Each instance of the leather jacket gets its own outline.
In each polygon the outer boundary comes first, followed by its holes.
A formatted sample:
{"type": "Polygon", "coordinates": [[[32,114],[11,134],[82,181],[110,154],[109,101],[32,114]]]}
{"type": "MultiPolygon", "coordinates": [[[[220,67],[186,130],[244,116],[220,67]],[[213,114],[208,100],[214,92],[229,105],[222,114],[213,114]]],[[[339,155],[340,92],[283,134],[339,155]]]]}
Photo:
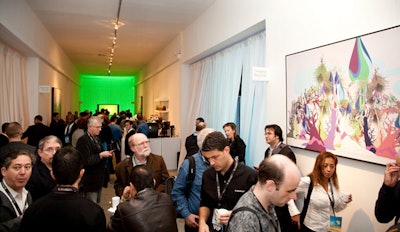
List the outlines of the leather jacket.
{"type": "Polygon", "coordinates": [[[176,221],[176,209],[169,195],[165,193],[159,193],[149,188],[147,188],[137,193],[137,195],[129,201],[119,204],[114,214],[111,219],[107,229],[109,231],[128,231],[132,232],[136,231],[141,232],[157,232],[161,231],[176,232],[178,231],[176,221]]]}

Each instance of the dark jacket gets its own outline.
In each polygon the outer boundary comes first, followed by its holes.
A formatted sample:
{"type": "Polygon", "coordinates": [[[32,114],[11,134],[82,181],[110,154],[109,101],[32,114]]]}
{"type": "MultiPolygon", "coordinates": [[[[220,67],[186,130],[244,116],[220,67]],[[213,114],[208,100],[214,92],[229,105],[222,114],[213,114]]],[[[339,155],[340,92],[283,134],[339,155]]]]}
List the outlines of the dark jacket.
{"type": "Polygon", "coordinates": [[[42,163],[40,159],[38,160],[37,160],[35,165],[32,170],[32,174],[26,186],[26,189],[31,193],[33,200],[34,201],[35,201],[39,198],[49,193],[53,190],[56,185],[56,181],[51,177],[50,171],[43,162],[42,163]]]}
{"type": "Polygon", "coordinates": [[[106,230],[106,219],[103,209],[97,204],[80,196],[78,192],[66,192],[68,191],[60,192],[54,191],[38,200],[28,207],[23,217],[20,228],[20,232],[28,232],[35,231],[48,232],[52,231],[63,232],[81,231],[90,232],[101,232],[106,230]]]}
{"type": "Polygon", "coordinates": [[[109,224],[107,230],[111,232],[116,231],[120,232],[124,231],[135,232],[158,232],[162,231],[169,232],[178,232],[176,221],[176,210],[170,196],[165,193],[158,193],[149,188],[141,191],[132,199],[130,201],[119,204],[113,216],[112,216],[109,224]]]}
{"type": "Polygon", "coordinates": [[[379,193],[378,198],[375,205],[375,216],[379,223],[387,223],[397,216],[398,217],[400,217],[400,182],[396,182],[398,183],[393,187],[388,187],[384,183],[380,189],[379,193]]]}
{"type": "Polygon", "coordinates": [[[50,127],[47,126],[41,123],[37,123],[37,124],[29,126],[28,128],[23,134],[21,138],[23,139],[27,137],[28,137],[27,144],[37,147],[40,140],[46,136],[50,135],[51,133],[50,127]]]}
{"type": "Polygon", "coordinates": [[[187,137],[185,141],[185,145],[186,151],[187,153],[185,158],[187,158],[195,154],[199,151],[199,148],[197,144],[197,133],[192,133],[191,135],[187,137]]]}
{"type": "Polygon", "coordinates": [[[235,140],[231,141],[229,141],[230,145],[230,153],[233,158],[234,158],[237,156],[239,158],[239,162],[245,162],[245,157],[246,145],[244,141],[237,135],[236,137],[235,135],[235,140]]]}
{"type": "MultiPolygon", "coordinates": [[[[291,149],[288,145],[284,143],[280,143],[278,147],[273,150],[272,154],[281,154],[286,156],[291,159],[294,163],[296,163],[296,159],[295,155],[291,149]]],[[[263,158],[267,158],[269,153],[270,148],[268,148],[265,152],[265,157],[263,158]]]]}
{"type": "Polygon", "coordinates": [[[94,142],[89,136],[87,131],[85,134],[79,138],[79,139],[75,148],[79,151],[83,161],[84,165],[85,172],[81,182],[83,192],[96,192],[102,189],[104,183],[105,173],[105,160],[100,158],[99,154],[103,151],[101,144],[94,142]]]}
{"type": "MultiPolygon", "coordinates": [[[[147,158],[147,166],[149,166],[153,173],[153,176],[156,181],[155,188],[157,192],[163,192],[165,189],[165,183],[169,175],[166,165],[162,156],[158,155],[150,154],[147,158]]],[[[129,177],[131,172],[133,168],[132,157],[130,157],[125,159],[118,164],[115,169],[116,179],[114,185],[115,192],[117,196],[121,196],[125,187],[129,185],[129,177]]]]}
{"type": "MultiPolygon", "coordinates": [[[[6,232],[4,231],[10,232],[19,231],[20,224],[21,222],[21,218],[17,217],[17,213],[15,211],[11,201],[8,198],[4,193],[0,191],[0,231],[2,232],[6,232]]],[[[28,205],[31,205],[32,201],[32,197],[28,192],[27,201],[28,205]]]]}

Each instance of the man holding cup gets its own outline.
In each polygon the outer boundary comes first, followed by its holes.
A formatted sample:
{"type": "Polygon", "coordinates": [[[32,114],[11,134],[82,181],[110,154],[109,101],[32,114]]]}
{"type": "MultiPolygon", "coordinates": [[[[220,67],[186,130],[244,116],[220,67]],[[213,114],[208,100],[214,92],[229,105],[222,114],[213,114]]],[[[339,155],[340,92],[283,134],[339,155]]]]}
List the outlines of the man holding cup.
{"type": "Polygon", "coordinates": [[[199,213],[199,232],[219,231],[223,232],[228,221],[233,208],[243,194],[253,185],[257,182],[257,172],[253,169],[240,162],[236,159],[234,160],[230,154],[230,150],[228,142],[225,137],[221,132],[212,132],[205,138],[201,148],[201,152],[205,158],[209,161],[212,168],[207,169],[203,174],[201,193],[201,199],[199,213]]]}

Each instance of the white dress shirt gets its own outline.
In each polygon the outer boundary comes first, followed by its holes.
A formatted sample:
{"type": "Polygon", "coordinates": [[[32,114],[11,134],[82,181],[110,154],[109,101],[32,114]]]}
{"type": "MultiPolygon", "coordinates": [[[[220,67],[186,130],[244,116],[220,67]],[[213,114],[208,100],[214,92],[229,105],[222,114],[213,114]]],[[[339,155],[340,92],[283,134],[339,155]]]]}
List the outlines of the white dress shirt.
{"type": "MultiPolygon", "coordinates": [[[[314,231],[322,232],[326,232],[330,230],[330,216],[333,215],[331,204],[331,200],[334,201],[334,207],[335,213],[341,211],[348,205],[340,198],[340,194],[333,184],[328,184],[328,192],[320,185],[314,186],[310,198],[309,206],[308,207],[308,211],[304,220],[304,224],[310,229],[314,231]],[[332,191],[333,193],[333,199],[332,196],[332,191]]],[[[296,189],[296,193],[300,193],[305,196],[307,195],[309,185],[311,181],[309,175],[301,178],[298,188],[296,189]]],[[[297,215],[301,213],[301,212],[297,207],[294,201],[290,200],[288,203],[289,211],[291,216],[297,215]]]]}

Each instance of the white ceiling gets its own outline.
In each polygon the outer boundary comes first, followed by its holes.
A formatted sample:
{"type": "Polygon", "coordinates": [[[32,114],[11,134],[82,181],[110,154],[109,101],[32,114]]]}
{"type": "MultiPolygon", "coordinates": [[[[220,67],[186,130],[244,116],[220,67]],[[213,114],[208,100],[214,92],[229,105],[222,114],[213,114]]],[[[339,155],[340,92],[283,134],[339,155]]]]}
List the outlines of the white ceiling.
{"type": "MultiPolygon", "coordinates": [[[[27,0],[27,2],[70,59],[81,74],[108,75],[108,64],[114,32],[114,23],[118,12],[119,0],[27,0]]],[[[216,0],[122,0],[119,20],[123,25],[117,32],[117,39],[111,71],[111,75],[134,75],[142,68],[183,30],[200,16],[216,0]]]]}

